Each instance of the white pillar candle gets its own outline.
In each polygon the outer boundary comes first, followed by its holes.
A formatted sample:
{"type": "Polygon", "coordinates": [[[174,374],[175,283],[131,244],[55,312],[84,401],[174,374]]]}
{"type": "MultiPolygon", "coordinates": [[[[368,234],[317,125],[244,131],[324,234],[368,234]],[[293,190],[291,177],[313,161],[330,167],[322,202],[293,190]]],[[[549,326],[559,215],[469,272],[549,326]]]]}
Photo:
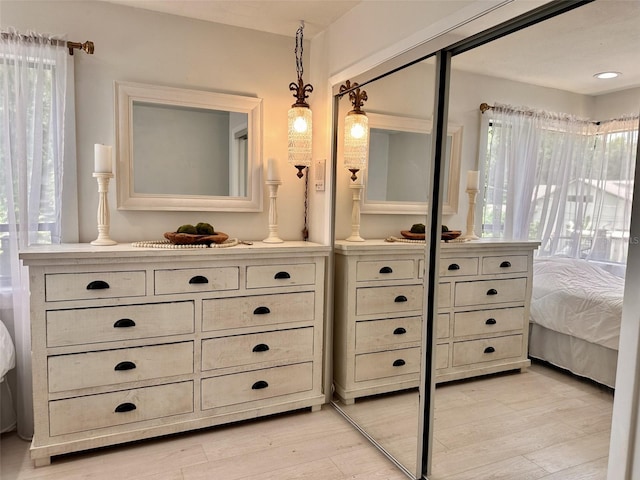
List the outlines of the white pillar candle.
{"type": "Polygon", "coordinates": [[[275,181],[279,180],[279,178],[278,167],[275,159],[271,158],[268,159],[267,170],[267,180],[270,181],[275,181]]]}
{"type": "Polygon", "coordinates": [[[94,172],[99,173],[112,173],[112,147],[107,145],[99,144],[95,144],[94,149],[95,163],[94,172]]]}
{"type": "Polygon", "coordinates": [[[467,190],[479,190],[479,171],[468,171],[467,174],[467,190]]]}

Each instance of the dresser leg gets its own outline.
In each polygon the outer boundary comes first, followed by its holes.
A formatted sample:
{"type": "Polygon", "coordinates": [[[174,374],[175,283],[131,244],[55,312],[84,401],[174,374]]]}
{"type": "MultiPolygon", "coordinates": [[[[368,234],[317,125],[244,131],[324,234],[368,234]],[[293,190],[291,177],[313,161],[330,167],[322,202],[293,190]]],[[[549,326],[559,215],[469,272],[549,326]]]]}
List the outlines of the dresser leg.
{"type": "Polygon", "coordinates": [[[322,406],[323,405],[312,405],[311,408],[311,412],[317,412],[321,410],[322,406]]]}
{"type": "Polygon", "coordinates": [[[34,459],[34,466],[37,467],[47,466],[51,464],[51,457],[50,456],[46,457],[38,458],[34,459]]]}

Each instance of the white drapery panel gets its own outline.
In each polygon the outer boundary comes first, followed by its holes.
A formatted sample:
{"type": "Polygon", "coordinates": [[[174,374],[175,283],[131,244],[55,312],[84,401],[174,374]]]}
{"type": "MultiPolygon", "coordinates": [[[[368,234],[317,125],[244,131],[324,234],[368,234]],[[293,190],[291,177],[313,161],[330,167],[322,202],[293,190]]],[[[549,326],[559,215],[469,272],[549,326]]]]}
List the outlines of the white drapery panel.
{"type": "Polygon", "coordinates": [[[492,110],[483,114],[482,127],[486,135],[485,177],[485,198],[483,216],[483,236],[504,238],[510,240],[540,240],[539,256],[559,255],[611,262],[625,263],[626,259],[638,130],[638,115],[598,123],[568,115],[540,111],[497,104],[492,110]]]}
{"type": "Polygon", "coordinates": [[[2,241],[0,285],[0,313],[13,335],[16,349],[16,397],[18,420],[18,434],[25,439],[33,435],[28,275],[18,258],[19,249],[39,243],[61,243],[61,211],[63,164],[65,145],[64,131],[68,82],[73,76],[68,73],[73,64],[68,58],[67,50],[52,38],[35,34],[21,35],[14,31],[0,37],[0,237],[2,241]]]}

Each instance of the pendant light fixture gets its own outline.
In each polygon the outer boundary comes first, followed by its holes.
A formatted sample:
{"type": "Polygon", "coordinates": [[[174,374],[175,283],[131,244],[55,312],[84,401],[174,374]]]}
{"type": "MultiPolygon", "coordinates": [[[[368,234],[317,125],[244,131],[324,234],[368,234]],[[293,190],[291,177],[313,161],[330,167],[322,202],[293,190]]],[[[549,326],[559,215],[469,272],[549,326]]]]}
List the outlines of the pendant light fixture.
{"type": "Polygon", "coordinates": [[[303,170],[311,165],[312,155],[312,112],[307,102],[308,94],[313,92],[313,86],[309,84],[304,85],[303,76],[303,39],[304,21],[302,21],[300,26],[296,32],[296,39],[295,50],[297,77],[297,82],[290,83],[289,88],[294,94],[296,101],[291,107],[288,113],[288,162],[298,169],[297,177],[300,178],[304,175],[303,170]]]}
{"type": "Polygon", "coordinates": [[[368,118],[365,112],[361,109],[364,103],[368,99],[366,91],[359,89],[357,82],[352,85],[348,79],[345,84],[340,86],[340,93],[348,93],[353,109],[349,111],[345,119],[344,136],[344,150],[343,157],[345,167],[352,173],[351,180],[354,181],[357,179],[357,172],[367,167],[369,152],[369,133],[368,118]]]}

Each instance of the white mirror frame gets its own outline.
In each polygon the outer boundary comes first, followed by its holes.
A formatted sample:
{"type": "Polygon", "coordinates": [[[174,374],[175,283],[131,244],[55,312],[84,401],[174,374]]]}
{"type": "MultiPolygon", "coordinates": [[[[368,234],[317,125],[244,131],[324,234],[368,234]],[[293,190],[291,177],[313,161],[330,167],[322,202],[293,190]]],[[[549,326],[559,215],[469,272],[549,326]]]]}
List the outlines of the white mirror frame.
{"type": "MultiPolygon", "coordinates": [[[[447,194],[443,199],[442,215],[457,215],[458,207],[461,150],[462,146],[462,125],[448,124],[447,136],[451,138],[451,156],[449,163],[447,194]]],[[[429,120],[367,112],[370,128],[386,129],[390,130],[420,133],[431,133],[433,123],[429,120]]],[[[368,169],[365,168],[363,182],[365,186],[365,191],[362,202],[361,213],[366,214],[425,214],[428,206],[426,202],[373,201],[366,199],[366,188],[368,177],[368,169]]]]}
{"type": "Polygon", "coordinates": [[[115,86],[116,149],[117,155],[116,168],[117,208],[121,210],[203,211],[258,212],[263,210],[263,200],[261,175],[262,167],[262,100],[258,98],[203,91],[116,81],[115,86]],[[247,179],[247,196],[240,197],[195,195],[149,194],[135,193],[134,186],[133,137],[132,133],[133,101],[140,102],[242,113],[248,114],[248,158],[247,179]]]}

